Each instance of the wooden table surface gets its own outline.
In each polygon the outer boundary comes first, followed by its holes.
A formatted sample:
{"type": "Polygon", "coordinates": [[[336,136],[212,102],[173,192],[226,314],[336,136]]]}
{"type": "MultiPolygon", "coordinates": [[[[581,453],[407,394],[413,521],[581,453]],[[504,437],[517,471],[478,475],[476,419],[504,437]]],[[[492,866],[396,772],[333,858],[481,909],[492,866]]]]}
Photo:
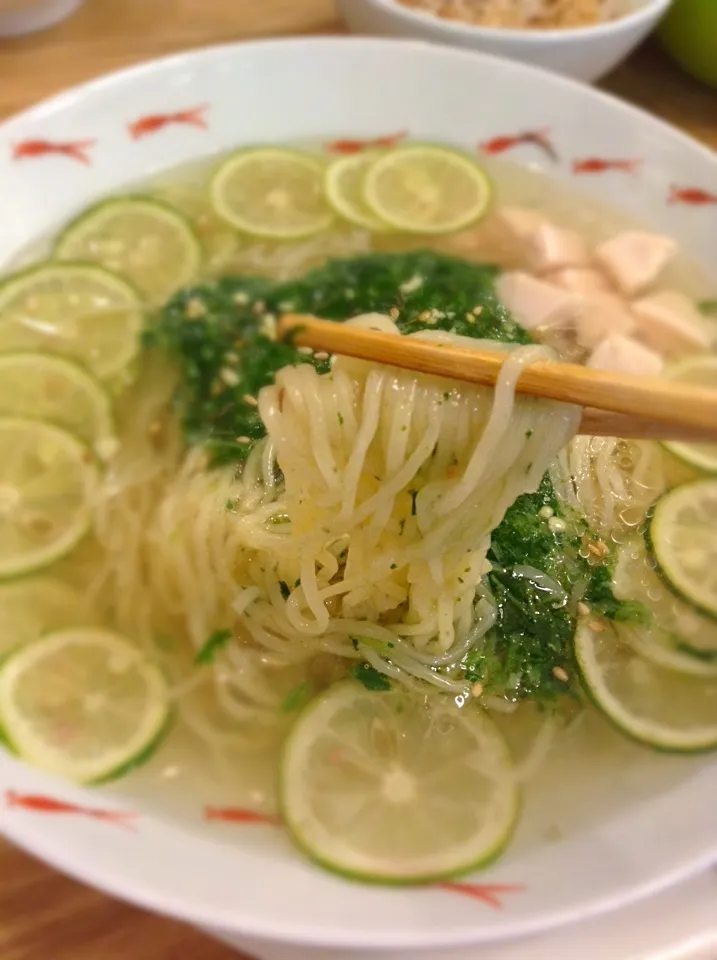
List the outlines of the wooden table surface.
{"type": "MultiPolygon", "coordinates": [[[[341,32],[332,0],[92,0],[73,18],[48,31],[25,38],[0,41],[0,117],[8,116],[66,87],[146,59],[204,45],[256,37],[341,32]]],[[[206,960],[236,960],[237,955],[181,925],[146,914],[105,897],[59,875],[0,841],[0,960],[206,960]]],[[[606,80],[603,87],[657,114],[717,149],[717,94],[680,73],[656,48],[648,44],[606,80]]]]}

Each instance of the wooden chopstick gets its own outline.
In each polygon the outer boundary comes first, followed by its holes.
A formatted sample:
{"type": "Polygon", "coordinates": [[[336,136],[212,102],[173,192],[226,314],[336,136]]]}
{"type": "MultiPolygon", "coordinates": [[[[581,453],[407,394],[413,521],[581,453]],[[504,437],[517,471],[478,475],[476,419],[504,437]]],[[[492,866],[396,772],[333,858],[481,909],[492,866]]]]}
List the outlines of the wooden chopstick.
{"type": "MultiPolygon", "coordinates": [[[[571,403],[586,407],[580,429],[581,433],[639,439],[665,439],[687,442],[717,442],[717,389],[694,387],[659,379],[599,371],[573,364],[541,361],[524,368],[517,385],[519,393],[571,403]]],[[[321,320],[309,315],[286,314],[278,321],[278,337],[291,339],[296,345],[481,385],[494,385],[508,354],[504,352],[469,350],[411,337],[401,337],[365,328],[321,320]]]]}

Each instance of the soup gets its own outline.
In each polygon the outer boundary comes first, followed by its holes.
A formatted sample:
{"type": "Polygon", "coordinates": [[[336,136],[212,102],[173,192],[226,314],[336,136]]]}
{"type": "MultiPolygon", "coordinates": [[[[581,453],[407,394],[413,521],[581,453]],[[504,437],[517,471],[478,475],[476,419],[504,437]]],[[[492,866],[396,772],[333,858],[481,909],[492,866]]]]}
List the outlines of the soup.
{"type": "Polygon", "coordinates": [[[0,481],[0,602],[6,658],[0,668],[0,720],[7,742],[27,761],[84,784],[107,781],[194,829],[216,829],[215,821],[282,823],[301,849],[328,868],[371,882],[424,883],[473,870],[516,842],[555,840],[690,774],[698,760],[683,756],[717,748],[717,594],[709,572],[717,505],[712,448],[579,436],[580,409],[515,393],[521,370],[536,359],[570,360],[598,368],[711,384],[715,368],[708,280],[680,257],[672,240],[636,227],[527,171],[497,164],[485,170],[453,149],[403,143],[396,138],[250,150],[176,172],[97,205],[30,251],[0,290],[0,439],[5,445],[0,481]],[[308,313],[401,336],[508,352],[495,391],[334,356],[276,339],[277,318],[286,313],[308,313]]]}

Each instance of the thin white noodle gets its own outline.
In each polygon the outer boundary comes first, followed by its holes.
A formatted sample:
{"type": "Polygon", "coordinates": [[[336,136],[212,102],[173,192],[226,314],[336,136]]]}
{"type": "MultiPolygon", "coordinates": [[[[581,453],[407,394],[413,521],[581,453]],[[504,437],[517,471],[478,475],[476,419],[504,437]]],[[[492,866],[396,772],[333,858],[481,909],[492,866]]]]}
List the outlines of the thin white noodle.
{"type": "MultiPolygon", "coordinates": [[[[327,656],[346,668],[361,659],[401,683],[420,691],[426,683],[463,700],[471,694],[459,666],[468,652],[478,650],[496,619],[496,608],[484,585],[490,534],[517,496],[535,487],[575,431],[579,412],[564,405],[515,396],[515,383],[525,365],[546,354],[545,348],[516,348],[504,366],[495,391],[345,359],[335,361],[330,374],[319,375],[310,365],[285,368],[256,399],[269,436],[253,448],[240,476],[230,467],[208,470],[202,450],[183,451],[168,411],[174,383],[146,371],[138,384],[122,427],[121,457],[110,466],[95,520],[100,558],[92,583],[116,623],[151,647],[159,636],[176,639],[189,666],[173,683],[173,695],[188,726],[212,743],[219,764],[229,762],[223,750],[251,743],[253,731],[280,731],[286,722],[280,706],[287,687],[276,680],[284,668],[297,682],[327,656]],[[189,664],[217,628],[231,630],[231,637],[200,676],[212,676],[210,688],[189,664]],[[219,729],[195,704],[197,691],[207,696],[231,729],[219,729]],[[150,439],[158,417],[167,427],[167,438],[159,447],[150,439]]],[[[563,600],[555,581],[527,568],[521,572],[563,600]]],[[[398,333],[389,318],[373,317],[355,321],[398,333]]],[[[484,696],[480,702],[497,710],[513,710],[512,703],[484,696]]],[[[649,474],[644,455],[636,460],[642,483],[649,474]]]]}

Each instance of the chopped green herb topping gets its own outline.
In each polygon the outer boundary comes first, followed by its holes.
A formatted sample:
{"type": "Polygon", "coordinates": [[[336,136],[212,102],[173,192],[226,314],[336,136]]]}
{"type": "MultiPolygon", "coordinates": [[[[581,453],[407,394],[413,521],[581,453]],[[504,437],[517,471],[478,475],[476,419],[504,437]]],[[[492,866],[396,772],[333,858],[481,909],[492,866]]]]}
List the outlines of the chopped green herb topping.
{"type": "MultiPolygon", "coordinates": [[[[290,309],[337,320],[369,312],[392,312],[403,334],[430,328],[451,331],[460,335],[523,344],[531,342],[529,336],[497,301],[494,283],[497,270],[426,250],[399,254],[375,253],[350,259],[332,261],[297,280],[276,286],[261,278],[227,278],[179,292],[160,312],[155,325],[145,335],[148,347],[166,350],[178,363],[180,378],[177,402],[189,444],[205,444],[214,463],[240,462],[265,431],[256,406],[244,398],[255,397],[283,365],[308,363],[327,373],[330,363],[272,338],[270,319],[290,309]],[[417,275],[423,279],[419,285],[411,282],[417,275]]],[[[482,682],[487,690],[516,699],[527,697],[550,699],[565,693],[565,683],[552,674],[556,666],[571,666],[575,620],[566,605],[511,569],[520,563],[534,566],[558,582],[568,595],[578,579],[587,582],[585,598],[599,614],[615,619],[641,622],[648,613],[640,605],[617,601],[610,590],[610,564],[593,565],[580,556],[581,537],[569,523],[566,531],[550,529],[538,512],[548,506],[557,517],[559,510],[551,482],[546,478],[537,492],[518,499],[493,534],[489,559],[493,566],[487,581],[499,607],[498,620],[478,652],[471,652],[464,662],[467,679],[482,682]]],[[[390,681],[368,664],[360,664],[352,672],[368,689],[389,690],[390,681]]],[[[208,663],[232,635],[229,631],[215,631],[197,656],[198,663],[208,663]]],[[[411,490],[412,515],[416,514],[417,491],[411,490]]],[[[288,584],[281,583],[282,596],[289,596],[288,584]]],[[[701,309],[712,312],[710,300],[701,309]]]]}
{"type": "Polygon", "coordinates": [[[550,700],[565,694],[565,683],[552,672],[558,666],[571,670],[576,617],[566,601],[541,588],[529,579],[513,574],[513,567],[525,564],[544,572],[561,586],[567,597],[578,581],[587,583],[585,599],[597,613],[619,621],[644,622],[649,613],[638,603],[617,601],[611,589],[612,570],[610,562],[591,563],[581,555],[582,537],[586,530],[575,529],[575,524],[567,523],[565,530],[551,529],[540,514],[547,508],[560,517],[560,510],[551,481],[547,474],[536,493],[521,496],[508,510],[503,521],[493,532],[488,556],[493,568],[486,579],[498,607],[498,620],[479,650],[470,652],[464,662],[467,679],[481,682],[487,691],[516,700],[527,698],[550,700]]]}
{"type": "Polygon", "coordinates": [[[212,663],[218,651],[224,647],[233,636],[232,630],[227,629],[214,630],[195,657],[195,663],[199,665],[206,665],[212,663]]]}
{"type": "Polygon", "coordinates": [[[291,300],[295,312],[308,312],[325,318],[342,320],[362,313],[377,312],[388,314],[395,308],[401,311],[396,321],[403,334],[425,329],[429,317],[433,329],[448,330],[466,336],[520,343],[531,343],[529,336],[497,300],[494,283],[498,268],[488,265],[480,265],[436,252],[419,250],[401,253],[374,253],[350,259],[335,260],[282,287],[281,300],[291,300]],[[423,277],[420,286],[410,283],[417,276],[423,277]]]}
{"type": "Polygon", "coordinates": [[[624,622],[645,625],[650,623],[651,619],[650,611],[641,603],[634,601],[621,601],[614,597],[611,584],[613,571],[611,564],[603,564],[592,569],[592,575],[585,594],[585,600],[597,611],[607,618],[619,622],[624,622]]]}
{"type": "Polygon", "coordinates": [[[378,671],[372,666],[366,663],[362,663],[352,667],[351,674],[362,683],[367,690],[378,692],[384,692],[390,690],[392,685],[389,679],[383,674],[378,671]]]}
{"type": "Polygon", "coordinates": [[[256,405],[244,399],[257,396],[262,387],[273,382],[275,373],[284,366],[308,363],[325,373],[331,362],[300,351],[290,343],[276,341],[267,329],[265,317],[275,317],[289,309],[339,320],[367,312],[387,312],[400,306],[399,328],[406,334],[426,327],[425,317],[430,315],[432,328],[454,331],[459,334],[522,343],[530,342],[528,335],[497,301],[494,286],[496,269],[428,251],[395,254],[375,253],[351,259],[332,261],[297,280],[276,285],[257,277],[231,277],[189,288],[173,296],[144,335],[147,346],[166,350],[178,362],[181,380],[177,398],[188,443],[205,445],[214,463],[239,462],[245,458],[253,442],[266,435],[256,405]],[[414,289],[405,284],[419,274],[424,282],[414,289]],[[483,308],[477,317],[470,313],[477,305],[483,308]]]}
{"type": "Polygon", "coordinates": [[[314,694],[313,688],[307,683],[303,682],[293,689],[289,693],[281,704],[281,712],[285,713],[289,713],[297,711],[301,709],[307,704],[314,694]]]}

